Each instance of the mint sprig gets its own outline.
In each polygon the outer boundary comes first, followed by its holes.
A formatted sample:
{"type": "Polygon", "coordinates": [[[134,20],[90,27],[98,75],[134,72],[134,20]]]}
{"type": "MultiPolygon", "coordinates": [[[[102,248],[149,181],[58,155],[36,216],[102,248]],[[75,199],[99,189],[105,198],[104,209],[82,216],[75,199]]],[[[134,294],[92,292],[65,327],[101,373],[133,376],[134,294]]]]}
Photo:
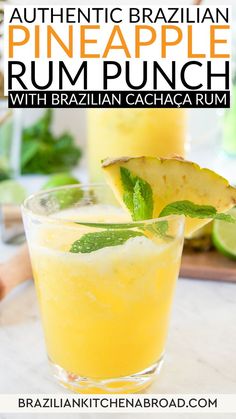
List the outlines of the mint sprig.
{"type": "Polygon", "coordinates": [[[84,226],[107,229],[113,230],[113,229],[117,230],[130,229],[135,227],[141,229],[145,227],[145,223],[117,223],[119,224],[111,223],[100,223],[82,222],[77,222],[75,223],[84,226]]]}
{"type": "Polygon", "coordinates": [[[88,233],[84,235],[78,240],[73,243],[71,247],[70,252],[75,253],[90,253],[106,247],[116,246],[124,244],[128,240],[135,237],[140,236],[144,236],[143,233],[137,231],[123,230],[107,230],[93,233],[88,233]]]}
{"type": "Polygon", "coordinates": [[[131,171],[124,167],[120,167],[120,172],[121,180],[124,191],[123,200],[130,212],[133,220],[136,221],[148,219],[151,219],[153,214],[153,196],[152,189],[149,183],[132,173],[131,171]]]}
{"type": "Polygon", "coordinates": [[[192,202],[188,200],[184,200],[182,201],[177,201],[169,204],[160,212],[159,217],[163,217],[171,215],[184,215],[193,218],[206,219],[206,218],[222,220],[228,222],[235,223],[236,219],[229,214],[222,213],[218,213],[215,207],[208,205],[199,205],[192,202]]]}
{"type": "MultiPolygon", "coordinates": [[[[134,223],[121,223],[117,224],[109,223],[106,224],[77,222],[81,225],[104,229],[99,232],[87,233],[73,243],[69,252],[76,253],[90,253],[106,247],[122,245],[131,238],[139,236],[145,236],[147,232],[161,236],[164,240],[170,237],[167,235],[169,224],[167,220],[150,223],[136,223],[135,226],[138,230],[129,230],[134,227],[134,223]]],[[[123,198],[124,202],[131,213],[132,217],[134,221],[139,221],[152,218],[154,205],[153,200],[153,194],[151,186],[144,180],[134,174],[124,167],[120,167],[120,171],[121,179],[124,191],[123,198]]],[[[236,219],[229,214],[218,213],[215,207],[208,205],[199,205],[187,200],[171,202],[163,208],[159,215],[160,218],[172,215],[184,215],[191,218],[208,219],[216,219],[236,223],[236,219]]]]}

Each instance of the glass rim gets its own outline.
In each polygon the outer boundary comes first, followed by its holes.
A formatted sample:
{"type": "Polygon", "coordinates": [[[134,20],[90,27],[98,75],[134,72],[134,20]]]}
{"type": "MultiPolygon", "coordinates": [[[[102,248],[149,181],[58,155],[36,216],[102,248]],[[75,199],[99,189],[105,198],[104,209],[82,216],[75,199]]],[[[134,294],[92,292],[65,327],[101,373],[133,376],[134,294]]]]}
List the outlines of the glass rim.
{"type": "MultiPolygon", "coordinates": [[[[184,222],[185,216],[181,214],[172,214],[167,216],[148,219],[136,221],[131,220],[126,222],[96,222],[87,221],[83,220],[81,222],[64,218],[60,218],[54,217],[54,214],[46,215],[39,214],[38,212],[34,211],[28,206],[30,202],[45,195],[66,189],[75,189],[79,188],[82,189],[105,188],[113,192],[111,188],[107,184],[103,183],[79,183],[77,184],[65,185],[53,188],[43,190],[29,195],[24,201],[21,205],[21,209],[23,213],[27,214],[27,216],[32,217],[32,216],[38,219],[47,221],[47,223],[60,224],[67,224],[71,226],[73,224],[78,225],[86,223],[86,226],[94,227],[94,223],[99,228],[108,225],[112,227],[112,225],[119,225],[133,227],[140,225],[140,223],[151,224],[155,222],[183,220],[184,222]]],[[[72,206],[67,208],[69,209],[74,207],[72,206]]],[[[96,205],[95,203],[90,205],[96,205]]],[[[117,208],[122,208],[121,206],[117,208]]]]}

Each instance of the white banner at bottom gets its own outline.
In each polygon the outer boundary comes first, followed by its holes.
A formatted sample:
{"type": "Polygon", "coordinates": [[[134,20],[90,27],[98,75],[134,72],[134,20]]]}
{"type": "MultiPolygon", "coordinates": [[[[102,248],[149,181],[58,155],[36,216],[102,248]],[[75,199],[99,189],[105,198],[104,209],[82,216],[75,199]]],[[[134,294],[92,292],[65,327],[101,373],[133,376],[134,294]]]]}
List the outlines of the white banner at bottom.
{"type": "Polygon", "coordinates": [[[105,413],[103,412],[114,413],[128,412],[142,413],[146,412],[151,413],[155,413],[160,412],[165,413],[205,413],[209,412],[214,413],[236,413],[236,394],[145,394],[115,395],[108,394],[100,395],[39,394],[38,394],[0,394],[0,413],[56,413],[105,413]]]}

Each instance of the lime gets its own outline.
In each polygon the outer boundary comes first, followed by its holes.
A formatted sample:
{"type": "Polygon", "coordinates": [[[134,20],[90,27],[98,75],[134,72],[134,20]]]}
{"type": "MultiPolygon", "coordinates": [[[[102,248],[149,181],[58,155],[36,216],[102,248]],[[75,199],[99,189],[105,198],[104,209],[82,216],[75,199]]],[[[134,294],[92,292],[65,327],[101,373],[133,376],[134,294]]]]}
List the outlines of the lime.
{"type": "Polygon", "coordinates": [[[81,183],[76,178],[69,173],[57,173],[59,174],[52,175],[47,182],[43,185],[42,189],[50,189],[66,185],[75,184],[81,183]]]}
{"type": "MultiPolygon", "coordinates": [[[[69,207],[75,204],[81,200],[83,193],[80,188],[67,189],[57,190],[53,192],[54,198],[58,201],[58,205],[61,210],[69,207]]],[[[79,184],[80,183],[77,178],[76,178],[69,173],[57,173],[59,174],[52,175],[47,182],[43,185],[42,189],[46,190],[64,186],[69,185],[79,184]]]]}
{"type": "MultiPolygon", "coordinates": [[[[231,223],[219,220],[215,220],[213,224],[212,240],[217,250],[226,256],[236,260],[236,224],[231,223]]],[[[227,212],[236,218],[236,206],[227,212]]]]}
{"type": "Polygon", "coordinates": [[[1,182],[0,183],[0,203],[3,204],[21,204],[24,200],[26,197],[26,191],[24,187],[16,181],[14,180],[6,180],[1,182]]]}
{"type": "Polygon", "coordinates": [[[68,208],[77,204],[80,202],[83,197],[83,191],[79,188],[81,187],[76,187],[76,188],[57,190],[53,192],[54,197],[57,201],[60,209],[61,210],[68,208]]]}

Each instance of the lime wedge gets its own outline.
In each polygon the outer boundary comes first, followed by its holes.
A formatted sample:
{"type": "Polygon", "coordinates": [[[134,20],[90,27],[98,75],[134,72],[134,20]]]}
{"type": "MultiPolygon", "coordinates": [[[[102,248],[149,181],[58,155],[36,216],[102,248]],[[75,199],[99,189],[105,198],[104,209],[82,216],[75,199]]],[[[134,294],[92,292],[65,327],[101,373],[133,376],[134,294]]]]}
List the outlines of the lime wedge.
{"type": "Polygon", "coordinates": [[[42,189],[49,189],[67,185],[76,184],[80,183],[79,182],[78,179],[73,176],[69,173],[57,173],[59,174],[52,175],[48,180],[43,186],[42,189]]]}
{"type": "Polygon", "coordinates": [[[24,187],[16,181],[14,180],[7,180],[0,182],[0,204],[20,204],[23,202],[26,197],[26,192],[24,187]]]}
{"type": "MultiPolygon", "coordinates": [[[[236,260],[236,224],[229,223],[224,221],[215,220],[213,224],[212,240],[217,250],[226,256],[236,260]]],[[[227,212],[234,217],[236,217],[236,206],[227,212]]]]}

